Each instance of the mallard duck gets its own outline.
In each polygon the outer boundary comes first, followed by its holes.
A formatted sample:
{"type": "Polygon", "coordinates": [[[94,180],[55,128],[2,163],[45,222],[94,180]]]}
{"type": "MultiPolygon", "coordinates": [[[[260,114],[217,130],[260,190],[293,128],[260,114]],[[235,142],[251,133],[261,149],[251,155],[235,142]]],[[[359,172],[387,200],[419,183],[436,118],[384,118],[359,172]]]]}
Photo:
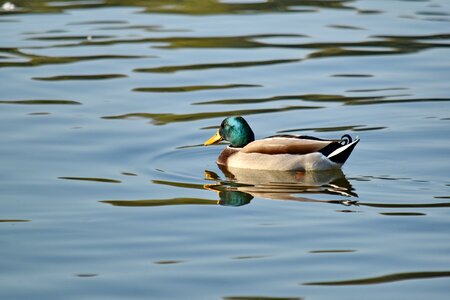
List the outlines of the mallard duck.
{"type": "Polygon", "coordinates": [[[223,140],[230,142],[230,145],[222,151],[217,160],[217,164],[228,167],[252,169],[290,171],[294,170],[303,171],[310,171],[340,169],[352,152],[359,140],[357,137],[354,141],[347,133],[338,140],[326,140],[310,136],[284,135],[277,135],[271,136],[256,141],[253,131],[245,119],[240,116],[232,116],[223,120],[216,134],[204,143],[205,146],[215,144],[223,140]]]}

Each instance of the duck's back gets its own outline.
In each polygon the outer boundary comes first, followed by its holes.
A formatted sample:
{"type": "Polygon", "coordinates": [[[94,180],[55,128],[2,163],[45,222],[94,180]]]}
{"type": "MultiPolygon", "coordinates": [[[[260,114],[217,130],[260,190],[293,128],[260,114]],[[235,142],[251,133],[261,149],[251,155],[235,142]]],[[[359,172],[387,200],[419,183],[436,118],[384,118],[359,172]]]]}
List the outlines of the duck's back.
{"type": "Polygon", "coordinates": [[[283,154],[302,155],[321,151],[323,149],[330,146],[333,143],[337,143],[336,148],[341,145],[335,141],[327,140],[323,140],[306,136],[289,136],[283,135],[281,136],[273,136],[252,142],[242,148],[242,153],[256,153],[272,155],[283,154]]]}

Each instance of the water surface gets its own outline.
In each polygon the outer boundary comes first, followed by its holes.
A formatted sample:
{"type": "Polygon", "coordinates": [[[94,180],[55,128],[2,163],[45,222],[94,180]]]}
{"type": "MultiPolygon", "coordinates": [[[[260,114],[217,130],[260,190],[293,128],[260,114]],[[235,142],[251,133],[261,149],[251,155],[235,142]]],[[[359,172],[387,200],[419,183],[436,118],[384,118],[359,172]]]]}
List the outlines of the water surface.
{"type": "Polygon", "coordinates": [[[450,292],[450,167],[449,158],[450,7],[448,1],[296,1],[121,1],[15,1],[15,10],[0,12],[0,140],[0,299],[331,299],[447,299],[450,292]],[[270,172],[221,169],[214,162],[224,145],[202,147],[226,115],[244,115],[259,138],[280,133],[313,135],[323,138],[337,138],[347,133],[362,139],[341,172],[270,172]]]}

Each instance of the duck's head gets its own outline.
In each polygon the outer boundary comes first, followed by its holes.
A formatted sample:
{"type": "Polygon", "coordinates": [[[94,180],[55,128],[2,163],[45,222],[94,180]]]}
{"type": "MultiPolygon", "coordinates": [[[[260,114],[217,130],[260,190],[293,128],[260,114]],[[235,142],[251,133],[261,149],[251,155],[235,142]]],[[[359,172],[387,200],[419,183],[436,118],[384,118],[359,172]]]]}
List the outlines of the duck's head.
{"type": "Polygon", "coordinates": [[[254,140],[254,134],[252,130],[248,124],[245,119],[240,116],[234,116],[226,118],[222,121],[221,125],[216,134],[204,143],[205,146],[217,143],[223,140],[230,142],[232,147],[243,147],[254,140]]]}

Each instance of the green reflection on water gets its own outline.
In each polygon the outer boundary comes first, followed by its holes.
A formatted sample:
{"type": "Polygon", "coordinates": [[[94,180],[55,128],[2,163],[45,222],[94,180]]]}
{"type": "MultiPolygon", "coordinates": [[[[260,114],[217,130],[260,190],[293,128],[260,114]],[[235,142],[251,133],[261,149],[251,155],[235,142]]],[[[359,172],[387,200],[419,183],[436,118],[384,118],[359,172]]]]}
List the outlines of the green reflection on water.
{"type": "Polygon", "coordinates": [[[362,101],[380,99],[385,98],[382,96],[358,97],[349,97],[341,95],[323,94],[302,94],[298,95],[284,95],[262,98],[250,98],[230,99],[212,100],[200,102],[192,103],[198,105],[224,105],[247,104],[264,103],[269,102],[291,100],[309,101],[328,102],[340,102],[349,103],[355,101],[362,101]]]}
{"type": "Polygon", "coordinates": [[[297,110],[314,109],[318,109],[323,107],[320,106],[289,106],[285,107],[269,109],[257,109],[239,110],[216,112],[193,113],[187,114],[159,113],[132,113],[114,116],[105,116],[101,118],[106,119],[131,119],[136,118],[151,119],[154,125],[164,125],[169,123],[178,122],[186,122],[206,119],[222,117],[226,117],[232,115],[245,115],[260,114],[278,112],[297,110]]]}
{"type": "Polygon", "coordinates": [[[309,7],[316,8],[324,8],[349,9],[352,7],[344,5],[350,1],[346,0],[283,0],[273,1],[241,2],[227,3],[226,1],[214,0],[154,0],[150,1],[134,0],[119,1],[115,0],[89,1],[37,1],[15,0],[14,4],[21,9],[9,12],[0,11],[1,14],[48,13],[62,12],[67,9],[77,9],[88,8],[134,6],[144,8],[144,12],[153,13],[166,13],[179,14],[202,15],[230,14],[276,12],[311,12],[309,7]]]}
{"type": "MultiPolygon", "coordinates": [[[[263,34],[259,35],[248,35],[228,37],[218,36],[199,37],[195,36],[167,37],[145,38],[122,38],[103,40],[83,40],[76,43],[68,43],[48,46],[34,47],[40,49],[62,47],[93,46],[102,46],[120,44],[154,43],[155,44],[154,48],[167,49],[181,49],[188,48],[213,49],[217,48],[221,49],[226,48],[249,48],[278,47],[283,47],[283,45],[265,43],[256,41],[256,39],[275,38],[295,38],[304,37],[304,35],[292,34],[263,34]]],[[[60,36],[59,40],[64,40],[64,36],[60,36]]]]}
{"type": "Polygon", "coordinates": [[[450,34],[440,34],[438,35],[410,36],[372,36],[380,40],[358,42],[328,43],[313,43],[298,45],[286,46],[289,47],[298,47],[315,49],[316,51],[308,55],[308,58],[318,58],[344,56],[355,56],[378,55],[407,54],[414,53],[432,48],[446,48],[450,47],[449,43],[442,43],[441,41],[450,38],[450,34]],[[440,42],[423,42],[427,40],[433,41],[436,40],[440,42]]]}
{"type": "Polygon", "coordinates": [[[261,103],[278,101],[293,100],[319,102],[340,102],[346,105],[365,105],[378,104],[401,103],[428,102],[449,102],[450,98],[398,98],[410,95],[397,95],[375,96],[369,96],[351,97],[342,95],[322,94],[301,94],[299,95],[285,95],[262,98],[251,98],[211,100],[193,103],[195,105],[224,105],[247,104],[261,103]]]}
{"type": "Polygon", "coordinates": [[[24,61],[4,61],[0,62],[0,68],[7,67],[33,67],[54,64],[66,64],[92,60],[113,59],[125,59],[148,58],[149,56],[122,55],[101,55],[79,56],[56,57],[48,56],[41,56],[26,54],[16,49],[10,49],[0,48],[0,52],[5,52],[16,55],[20,60],[24,59],[28,59],[24,61]]]}
{"type": "MultiPolygon", "coordinates": [[[[90,46],[95,45],[99,46],[119,44],[154,43],[154,48],[167,49],[182,49],[191,48],[222,49],[231,48],[236,49],[247,48],[280,48],[310,50],[311,52],[303,59],[311,59],[347,56],[364,56],[409,54],[436,48],[448,48],[450,45],[444,41],[450,39],[450,34],[446,34],[415,36],[372,36],[373,40],[357,42],[339,42],[301,43],[272,43],[266,40],[277,38],[287,39],[292,38],[296,39],[305,37],[305,35],[297,34],[262,34],[258,35],[226,36],[209,36],[205,37],[191,36],[165,37],[139,38],[124,38],[101,40],[82,40],[76,43],[45,46],[35,48],[73,47],[82,46],[90,46]]],[[[71,39],[70,35],[66,36],[54,37],[42,36],[35,39],[41,39],[62,40],[71,39]]]]}

